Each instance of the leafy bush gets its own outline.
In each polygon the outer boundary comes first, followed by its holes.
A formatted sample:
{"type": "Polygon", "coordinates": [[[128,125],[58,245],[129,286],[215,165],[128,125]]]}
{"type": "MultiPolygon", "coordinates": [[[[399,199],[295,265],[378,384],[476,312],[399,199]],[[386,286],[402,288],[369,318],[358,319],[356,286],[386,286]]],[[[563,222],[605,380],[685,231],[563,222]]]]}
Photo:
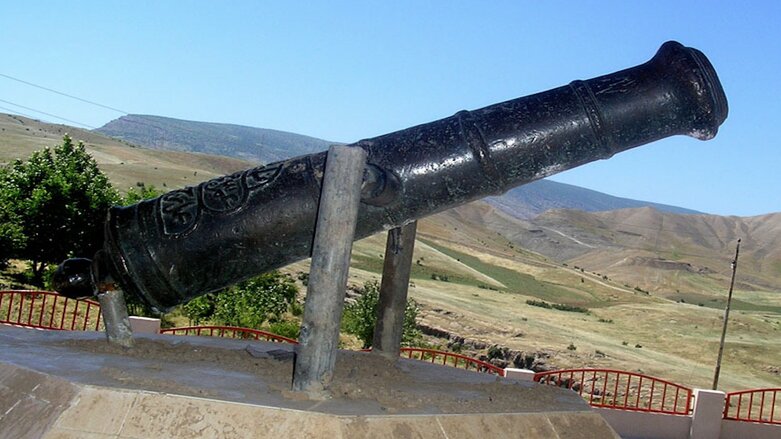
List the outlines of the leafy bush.
{"type": "Polygon", "coordinates": [[[271,323],[277,322],[295,299],[298,290],[294,282],[289,276],[273,271],[242,282],[221,293],[215,295],[215,304],[214,321],[219,324],[252,328],[257,328],[267,321],[271,323]]]}
{"type": "Polygon", "coordinates": [[[268,331],[274,334],[293,339],[298,339],[300,332],[300,325],[298,322],[287,320],[276,322],[269,325],[268,331]]]}
{"type": "Polygon", "coordinates": [[[192,300],[183,306],[182,310],[187,317],[196,324],[209,320],[214,323],[220,325],[254,328],[260,328],[264,322],[275,323],[280,321],[282,316],[294,302],[298,290],[292,278],[276,271],[272,271],[240,283],[221,292],[202,296],[192,300]]]}
{"type": "Polygon", "coordinates": [[[182,311],[188,318],[193,325],[199,325],[203,322],[209,320],[214,315],[215,309],[215,298],[213,294],[207,294],[193,299],[182,306],[182,311]]]}
{"type": "Polygon", "coordinates": [[[488,349],[486,354],[489,360],[494,359],[505,359],[508,355],[509,349],[505,347],[501,347],[498,345],[491,345],[488,349]]]}
{"type": "Polygon", "coordinates": [[[309,273],[307,272],[298,272],[297,275],[297,279],[302,282],[303,286],[308,286],[309,278],[309,273]]]}
{"type": "Polygon", "coordinates": [[[532,300],[526,300],[526,304],[531,306],[542,307],[540,308],[550,309],[552,308],[551,304],[548,303],[544,301],[532,300]]]}
{"type": "Polygon", "coordinates": [[[135,187],[130,188],[122,199],[123,205],[131,205],[147,199],[151,199],[163,195],[163,191],[158,189],[153,185],[146,186],[144,182],[137,182],[135,187]]]}
{"type": "Polygon", "coordinates": [[[587,308],[564,304],[554,303],[549,303],[544,301],[538,300],[526,300],[527,305],[535,306],[547,309],[554,309],[562,311],[571,312],[585,313],[589,313],[589,310],[587,308]]]}
{"type": "MultiPolygon", "coordinates": [[[[374,330],[377,320],[379,301],[379,285],[377,281],[371,281],[364,284],[359,298],[345,306],[342,322],[342,330],[358,337],[363,344],[363,348],[368,348],[372,345],[374,330]]],[[[416,319],[419,312],[419,308],[416,302],[409,299],[405,307],[402,340],[402,345],[408,346],[417,342],[421,335],[416,326],[416,319]]]]}

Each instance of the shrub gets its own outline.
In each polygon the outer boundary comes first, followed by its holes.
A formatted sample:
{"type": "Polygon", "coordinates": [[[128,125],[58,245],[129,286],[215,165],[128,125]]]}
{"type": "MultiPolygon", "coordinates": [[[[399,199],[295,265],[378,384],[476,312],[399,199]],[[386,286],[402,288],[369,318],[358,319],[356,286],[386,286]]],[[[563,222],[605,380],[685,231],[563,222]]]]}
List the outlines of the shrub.
{"type": "Polygon", "coordinates": [[[274,334],[293,339],[298,339],[300,332],[300,325],[298,322],[286,320],[276,322],[269,325],[268,331],[274,334]]]}
{"type": "Polygon", "coordinates": [[[275,323],[280,321],[282,316],[288,309],[293,307],[298,290],[292,278],[276,271],[272,271],[240,283],[228,289],[218,293],[204,295],[190,301],[182,307],[183,313],[196,324],[209,320],[217,324],[259,329],[264,322],[275,323]]]}
{"type": "MultiPolygon", "coordinates": [[[[368,348],[372,345],[374,330],[377,320],[379,301],[379,285],[377,281],[371,281],[364,284],[360,296],[352,303],[345,305],[342,321],[342,330],[358,337],[363,344],[363,348],[368,348]]],[[[420,309],[414,300],[408,299],[405,309],[403,326],[402,345],[408,346],[417,343],[421,335],[416,325],[416,319],[420,309]]]]}
{"type": "Polygon", "coordinates": [[[567,312],[589,313],[589,310],[587,308],[564,304],[554,303],[552,304],[544,301],[538,300],[526,300],[527,305],[539,307],[547,309],[554,309],[567,312]]]}

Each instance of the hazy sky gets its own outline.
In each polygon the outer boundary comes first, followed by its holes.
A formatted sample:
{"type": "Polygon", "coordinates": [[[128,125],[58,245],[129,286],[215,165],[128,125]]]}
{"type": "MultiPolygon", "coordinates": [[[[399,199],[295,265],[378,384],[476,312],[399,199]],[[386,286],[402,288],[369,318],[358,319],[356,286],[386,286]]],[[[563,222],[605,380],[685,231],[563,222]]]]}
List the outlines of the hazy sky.
{"type": "Polygon", "coordinates": [[[706,142],[684,137],[668,139],[557,175],[552,179],[624,197],[676,205],[715,214],[748,216],[780,211],[781,155],[778,136],[781,130],[781,2],[583,1],[473,1],[294,2],[238,1],[1,1],[0,16],[0,112],[14,112],[53,122],[64,122],[53,115],[96,128],[126,112],[280,129],[346,143],[449,116],[461,109],[473,109],[647,62],[663,42],[671,39],[702,50],[715,66],[729,99],[730,115],[716,139],[706,142]],[[9,76],[116,109],[111,110],[79,101],[12,80],[9,76]]]}

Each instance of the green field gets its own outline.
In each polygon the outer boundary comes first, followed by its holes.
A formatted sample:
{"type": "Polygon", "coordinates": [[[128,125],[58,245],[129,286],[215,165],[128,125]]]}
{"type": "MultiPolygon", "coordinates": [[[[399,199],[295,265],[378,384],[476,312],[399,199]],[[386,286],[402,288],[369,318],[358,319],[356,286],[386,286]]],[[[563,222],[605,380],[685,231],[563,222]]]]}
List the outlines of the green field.
{"type": "MultiPolygon", "coordinates": [[[[523,352],[548,352],[552,367],[602,367],[646,373],[689,386],[709,388],[716,359],[726,292],[716,282],[710,290],[667,296],[637,292],[632,285],[551,262],[545,263],[498,247],[485,239],[476,239],[478,246],[466,246],[450,234],[444,240],[437,228],[429,228],[419,236],[413,261],[410,296],[422,304],[421,321],[472,340],[494,343],[523,352]],[[583,306],[591,311],[587,314],[530,306],[526,300],[540,300],[555,303],[583,306]],[[432,274],[448,276],[448,282],[432,279],[432,274]]],[[[777,372],[781,359],[781,295],[771,291],[736,291],[722,369],[721,386],[727,390],[780,386],[781,378],[777,372]]],[[[350,280],[357,285],[368,279],[378,279],[381,273],[384,236],[380,235],[357,242],[354,248],[350,280]]],[[[432,343],[444,345],[446,341],[433,339],[432,343]]],[[[306,270],[299,262],[299,269],[306,270]]]]}

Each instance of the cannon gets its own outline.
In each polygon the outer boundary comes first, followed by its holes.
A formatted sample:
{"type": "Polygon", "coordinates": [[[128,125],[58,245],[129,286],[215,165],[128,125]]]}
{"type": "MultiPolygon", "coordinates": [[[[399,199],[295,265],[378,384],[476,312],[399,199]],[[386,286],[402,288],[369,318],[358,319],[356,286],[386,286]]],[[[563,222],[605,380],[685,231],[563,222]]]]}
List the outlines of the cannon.
{"type": "MultiPolygon", "coordinates": [[[[498,195],[514,187],[669,136],[682,134],[705,140],[714,137],[729,113],[726,98],[713,66],[701,52],[672,41],[664,43],[652,59],[644,64],[588,80],[577,80],[565,86],[471,111],[461,111],[450,117],[351,144],[368,151],[355,236],[356,240],[489,195],[498,195]]],[[[257,167],[166,193],[160,197],[131,206],[110,208],[105,225],[105,244],[94,260],[66,261],[60,270],[57,290],[70,296],[91,295],[100,282],[116,282],[123,291],[136,295],[157,310],[164,311],[201,295],[310,256],[326,155],[326,151],[257,167]]]]}

